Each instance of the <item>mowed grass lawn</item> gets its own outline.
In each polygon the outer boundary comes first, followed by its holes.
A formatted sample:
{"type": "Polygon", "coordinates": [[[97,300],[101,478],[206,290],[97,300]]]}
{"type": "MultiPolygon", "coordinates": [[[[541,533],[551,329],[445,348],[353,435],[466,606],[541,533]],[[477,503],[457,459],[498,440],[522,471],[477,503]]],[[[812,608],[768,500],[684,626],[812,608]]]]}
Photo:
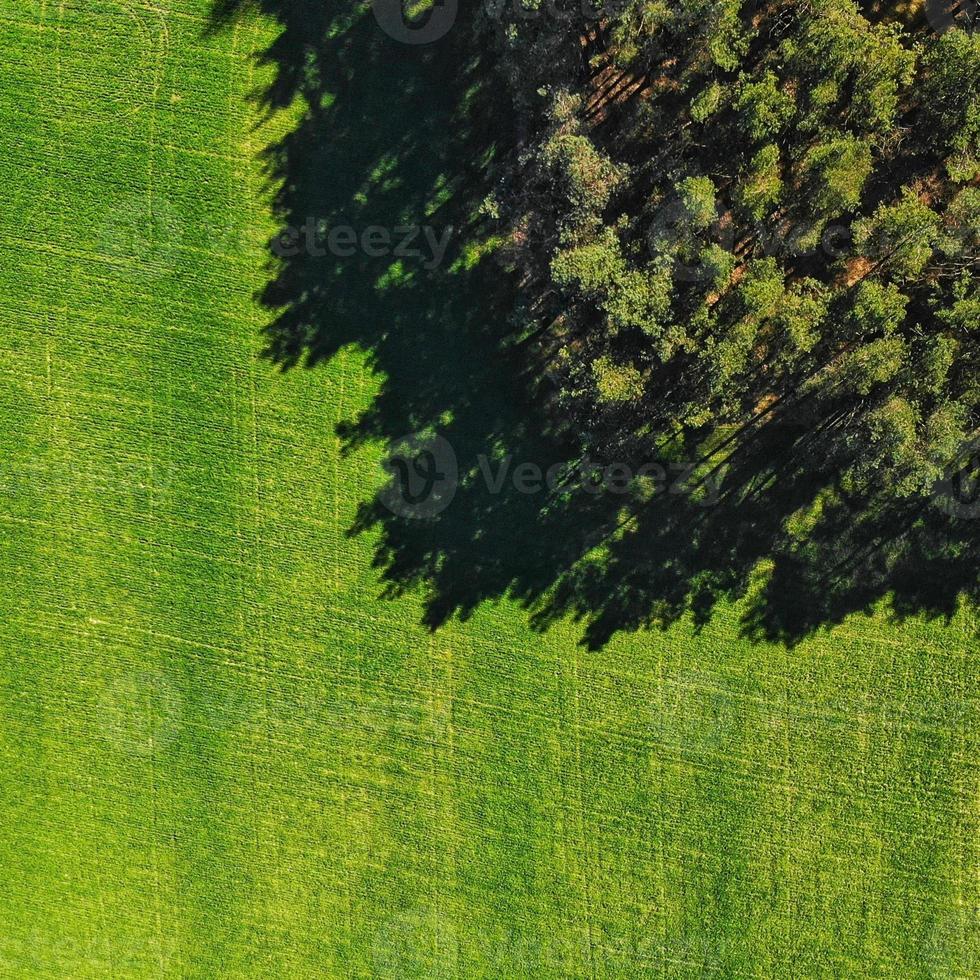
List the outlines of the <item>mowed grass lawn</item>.
{"type": "Polygon", "coordinates": [[[562,623],[539,636],[516,603],[492,603],[432,634],[421,626],[422,596],[382,599],[372,535],[348,536],[359,506],[382,484],[381,445],[342,455],[336,427],[370,405],[380,383],[363,351],[348,349],[311,370],[277,371],[260,356],[268,314],[253,299],[268,278],[266,242],[275,228],[258,153],[290,124],[289,112],[267,119],[249,96],[271,77],[254,59],[276,35],[258,14],[208,33],[208,0],[0,0],[0,331],[0,973],[5,977],[244,976],[780,976],[968,977],[980,975],[977,622],[966,610],[949,624],[856,617],[791,649],[742,639],[739,607],[726,608],[698,633],[685,623],[666,633],[619,635],[599,653],[581,647],[581,625],[562,623]]]}

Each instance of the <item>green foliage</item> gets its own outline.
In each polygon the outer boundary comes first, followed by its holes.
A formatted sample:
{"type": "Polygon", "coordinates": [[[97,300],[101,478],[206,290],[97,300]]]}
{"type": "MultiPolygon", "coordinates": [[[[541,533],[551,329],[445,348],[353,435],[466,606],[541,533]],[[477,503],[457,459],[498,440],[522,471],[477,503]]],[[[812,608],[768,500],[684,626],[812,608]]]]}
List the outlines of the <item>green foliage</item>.
{"type": "Polygon", "coordinates": [[[980,174],[980,34],[969,34],[957,28],[927,42],[922,83],[922,125],[928,129],[930,139],[941,147],[950,176],[956,181],[968,181],[980,174]]]}
{"type": "Polygon", "coordinates": [[[916,372],[916,386],[934,396],[939,395],[947,385],[950,372],[955,364],[960,345],[956,339],[945,335],[939,335],[934,337],[924,338],[923,349],[919,358],[919,368],[916,372]]]}
{"type": "MultiPolygon", "coordinates": [[[[610,85],[608,75],[569,75],[562,85],[564,114],[546,116],[537,135],[545,165],[547,193],[537,194],[538,175],[513,185],[524,228],[559,228],[558,242],[542,234],[546,317],[559,317],[565,361],[565,405],[575,403],[575,420],[598,439],[645,441],[693,424],[703,428],[743,422],[762,405],[780,406],[773,418],[802,418],[815,430],[796,447],[799,465],[835,465],[885,500],[927,487],[928,475],[950,459],[952,431],[970,432],[980,426],[980,300],[976,275],[980,237],[980,190],[973,185],[980,128],[980,43],[961,30],[916,36],[900,25],[868,16],[853,0],[809,0],[808,4],[765,6],[685,0],[676,5],[635,0],[608,24],[609,59],[628,71],[610,85]],[[630,421],[606,419],[610,398],[599,396],[591,365],[616,344],[614,363],[641,365],[649,372],[630,421]],[[596,99],[591,84],[631,96],[596,99]]],[[[566,36],[570,50],[582,48],[579,36],[566,36]]],[[[590,48],[594,69],[604,57],[590,48]]],[[[528,75],[544,73],[528,60],[528,75]]]]}
{"type": "Polygon", "coordinates": [[[752,261],[748,266],[744,277],[738,287],[737,294],[741,302],[744,315],[758,319],[764,319],[774,316],[783,298],[785,289],[784,276],[775,257],[752,261]]]}
{"type": "Polygon", "coordinates": [[[949,304],[937,310],[937,318],[948,328],[964,336],[973,335],[974,342],[980,335],[980,285],[976,276],[964,270],[950,289],[949,304]]]}
{"type": "Polygon", "coordinates": [[[691,104],[691,117],[695,122],[702,123],[719,111],[723,104],[726,96],[726,91],[724,86],[718,82],[712,82],[694,98],[691,104]]]}
{"type": "Polygon", "coordinates": [[[596,225],[611,196],[624,176],[622,168],[617,166],[584,135],[559,131],[543,145],[542,158],[551,178],[557,197],[556,205],[563,220],[573,227],[596,225]]]}
{"type": "Polygon", "coordinates": [[[618,273],[609,291],[609,297],[604,306],[614,330],[624,330],[635,327],[651,337],[660,336],[664,318],[669,310],[672,293],[673,282],[669,266],[652,264],[646,268],[618,273]]]}
{"type": "Polygon", "coordinates": [[[737,202],[743,208],[757,221],[769,213],[780,198],[783,189],[779,148],[774,144],[768,144],[754,154],[745,173],[740,180],[737,192],[737,202]]]}
{"type": "Polygon", "coordinates": [[[730,252],[717,243],[709,243],[700,252],[697,259],[699,266],[704,272],[704,279],[714,290],[720,290],[728,284],[737,263],[736,257],[730,252]]]}
{"type": "Polygon", "coordinates": [[[898,329],[905,317],[909,298],[901,293],[897,285],[881,283],[873,280],[864,280],[857,287],[849,314],[849,322],[852,326],[852,335],[859,338],[888,337],[898,329]]]}
{"type": "Polygon", "coordinates": [[[679,198],[685,210],[689,226],[694,230],[705,230],[716,217],[716,189],[710,178],[690,176],[684,179],[678,187],[679,198]]]}
{"type": "Polygon", "coordinates": [[[907,345],[902,337],[892,336],[871,341],[848,354],[837,372],[843,388],[863,397],[868,396],[875,388],[896,378],[903,366],[907,353],[907,345]]]}
{"type": "Polygon", "coordinates": [[[863,189],[872,170],[872,155],[868,143],[851,135],[841,134],[821,143],[809,151],[802,161],[800,172],[806,195],[806,200],[823,219],[836,217],[853,208],[858,204],[863,189]]]}
{"type": "Polygon", "coordinates": [[[895,26],[872,25],[861,16],[852,0],[814,0],[812,14],[804,19],[801,33],[786,40],[782,46],[782,54],[801,92],[809,92],[809,103],[804,125],[813,132],[822,128],[846,97],[840,119],[858,132],[884,133],[893,125],[902,89],[912,83],[915,67],[915,53],[903,46],[900,28],[895,26]]]}
{"type": "Polygon", "coordinates": [[[735,107],[742,118],[742,128],[758,143],[778,136],[795,113],[795,101],[784,89],[780,88],[779,81],[774,72],[767,70],[760,80],[752,81],[744,74],[740,79],[739,91],[735,101],[735,107]]]}
{"type": "Polygon", "coordinates": [[[915,407],[902,397],[894,396],[875,406],[865,416],[860,430],[864,443],[864,452],[849,470],[845,479],[845,486],[849,481],[851,491],[867,492],[874,483],[878,466],[884,464],[894,473],[893,492],[903,497],[927,489],[936,474],[931,468],[923,474],[919,464],[926,461],[920,456],[918,438],[918,413],[915,407]]]}
{"type": "Polygon", "coordinates": [[[779,336],[787,338],[792,348],[793,354],[809,353],[821,338],[823,321],[828,312],[829,290],[816,280],[804,279],[796,282],[785,292],[774,318],[774,324],[779,336]]]}
{"type": "Polygon", "coordinates": [[[908,188],[903,188],[902,197],[896,203],[880,205],[871,217],[859,220],[854,226],[855,242],[861,254],[873,260],[885,271],[900,282],[918,275],[931,258],[940,236],[940,218],[908,188]]]}
{"type": "MultiPolygon", "coordinates": [[[[357,534],[383,483],[386,438],[449,416],[461,467],[470,467],[488,432],[519,461],[550,462],[531,412],[489,350],[505,328],[493,300],[506,277],[487,261],[439,274],[381,276],[378,261],[301,258],[293,280],[270,282],[259,255],[230,248],[216,227],[272,235],[281,219],[262,192],[266,139],[298,149],[283,190],[297,212],[398,224],[432,214],[433,188],[452,187],[453,206],[494,189],[494,221],[513,222],[531,241],[517,258],[519,298],[542,324],[567,313],[522,368],[554,355],[562,408],[576,395],[580,429],[612,419],[617,434],[678,432],[677,418],[720,417],[704,379],[712,342],[731,327],[738,274],[759,251],[740,224],[720,246],[703,233],[694,243],[732,267],[730,294],[708,306],[702,282],[679,282],[671,318],[702,332],[661,371],[658,339],[618,336],[606,403],[591,364],[606,341],[606,312],[554,285],[550,266],[568,210],[538,152],[559,123],[547,117],[537,87],[581,83],[582,31],[528,18],[491,34],[505,50],[497,95],[515,94],[527,140],[487,175],[455,140],[470,119],[446,111],[470,59],[460,57],[464,5],[454,33],[418,55],[382,36],[367,4],[249,2],[227,29],[205,30],[211,0],[6,5],[0,115],[8,152],[0,235],[4,345],[0,409],[0,628],[4,718],[0,731],[0,964],[6,977],[672,977],[977,977],[977,617],[952,602],[896,624],[904,606],[832,605],[828,627],[791,644],[759,640],[755,603],[772,589],[796,630],[858,553],[818,547],[841,502],[833,491],[798,494],[791,566],[818,556],[819,589],[784,581],[767,555],[745,576],[741,542],[767,542],[762,516],[779,505],[763,481],[751,488],[764,507],[721,521],[709,505],[661,532],[669,491],[655,493],[624,559],[622,526],[594,563],[573,566],[584,602],[545,631],[528,610],[590,532],[590,500],[554,525],[533,496],[461,492],[438,522],[389,522],[357,534]],[[320,52],[335,108],[279,112],[252,97],[278,55],[288,84],[320,52]],[[282,374],[263,358],[258,326],[285,321],[321,344],[315,368],[282,374]],[[146,256],[97,230],[136,213],[159,235],[146,256]],[[697,579],[696,609],[669,628],[652,630],[651,594],[669,611],[681,607],[675,580],[697,579]],[[473,601],[440,630],[429,617],[462,595],[473,601]],[[722,575],[746,601],[705,604],[722,575]],[[622,632],[599,653],[582,647],[604,629],[622,632]],[[383,184],[366,180],[380,159],[392,164],[383,184]],[[290,304],[261,311],[253,294],[290,304]]],[[[668,194],[686,175],[711,177],[724,215],[741,164],[725,110],[689,130],[684,90],[680,121],[657,101],[662,130],[636,135],[625,104],[590,141],[613,161],[634,164],[597,221],[638,214],[655,189],[668,194]]],[[[962,344],[935,406],[902,395],[918,418],[910,459],[921,475],[976,426],[968,400],[974,287],[957,281],[908,287],[908,336],[947,330],[962,344]]],[[[864,403],[855,399],[805,433],[821,462],[845,444],[867,461],[867,486],[881,486],[888,472],[860,425],[864,403]]],[[[725,391],[742,414],[791,386],[765,361],[762,373],[725,391]]],[[[648,269],[640,218],[616,228],[625,276],[648,269]]],[[[803,271],[779,257],[788,292],[809,275],[838,290],[838,269],[809,258],[803,271]]],[[[831,315],[812,354],[816,372],[844,357],[831,315]]],[[[781,488],[792,446],[771,458],[781,488]]],[[[479,253],[480,239],[461,227],[461,253],[479,253]]],[[[632,40],[652,60],[653,27],[632,40]]],[[[877,537],[867,539],[883,565],[895,559],[877,537]]],[[[787,134],[786,162],[802,148],[787,134]]]]}
{"type": "Polygon", "coordinates": [[[954,257],[962,257],[975,263],[980,251],[980,187],[966,187],[959,191],[949,205],[943,217],[944,221],[943,250],[947,255],[954,257]]]}
{"type": "Polygon", "coordinates": [[[751,34],[742,18],[742,0],[678,0],[668,23],[671,31],[677,35],[691,40],[695,58],[700,62],[705,60],[727,71],[734,70],[747,49],[751,34]]]}
{"type": "Polygon", "coordinates": [[[626,266],[614,232],[606,228],[601,236],[588,244],[559,251],[552,262],[552,277],[557,284],[563,287],[575,286],[586,298],[595,301],[607,294],[615,282],[625,274],[626,266]]]}
{"type": "Polygon", "coordinates": [[[871,133],[884,134],[894,125],[902,91],[913,83],[916,64],[916,53],[903,45],[899,25],[871,27],[861,55],[861,61],[855,66],[850,124],[871,133]]]}
{"type": "Polygon", "coordinates": [[[750,357],[758,334],[758,322],[747,316],[729,326],[719,339],[710,345],[707,351],[711,373],[713,394],[721,398],[720,407],[723,411],[730,410],[731,382],[747,371],[750,357]]]}
{"type": "Polygon", "coordinates": [[[604,402],[616,404],[636,401],[642,394],[643,378],[640,372],[632,365],[615,363],[611,358],[603,356],[597,359],[593,364],[593,374],[600,399],[604,402]]]}

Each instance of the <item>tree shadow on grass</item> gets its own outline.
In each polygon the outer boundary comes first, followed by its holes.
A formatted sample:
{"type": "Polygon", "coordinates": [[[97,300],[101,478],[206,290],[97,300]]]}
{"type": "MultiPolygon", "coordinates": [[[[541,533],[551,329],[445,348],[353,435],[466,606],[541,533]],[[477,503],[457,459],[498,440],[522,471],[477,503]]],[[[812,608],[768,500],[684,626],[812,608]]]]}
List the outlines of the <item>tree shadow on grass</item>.
{"type": "MultiPolygon", "coordinates": [[[[253,4],[278,23],[281,31],[261,59],[274,67],[274,78],[258,98],[270,113],[299,104],[296,125],[263,154],[284,235],[271,243],[270,280],[258,299],[269,312],[266,356],[284,369],[315,366],[352,343],[366,351],[382,382],[371,408],[338,429],[347,452],[367,441],[383,441],[397,462],[403,437],[415,433],[441,436],[454,452],[460,475],[449,505],[421,520],[404,516],[397,465],[385,492],[362,504],[351,534],[378,533],[375,561],[390,596],[421,587],[427,596],[425,624],[435,630],[454,614],[466,618],[483,602],[510,595],[530,610],[533,624],[542,629],[567,614],[584,621],[586,645],[600,649],[616,632],[672,623],[688,612],[702,625],[720,600],[748,597],[743,626],[747,637],[793,642],[891,593],[896,614],[953,615],[961,596],[977,597],[977,525],[919,502],[883,512],[868,501],[827,508],[803,536],[795,527],[812,511],[819,487],[833,485],[833,466],[820,467],[798,452],[807,430],[788,424],[760,425],[723,467],[704,466],[686,474],[680,460],[652,455],[664,473],[632,484],[628,494],[580,478],[593,470],[575,436],[550,409],[548,383],[513,320],[520,296],[519,270],[507,270],[491,256],[492,224],[480,215],[480,203],[493,187],[495,162],[517,152],[517,129],[489,55],[463,18],[439,43],[410,46],[386,37],[367,6],[311,0],[258,0],[253,4]],[[419,256],[351,254],[314,254],[304,244],[310,220],[322,230],[386,228],[393,248],[412,226],[431,229],[410,243],[419,256]],[[536,481],[518,474],[522,462],[552,473],[552,488],[526,492],[536,481]],[[429,242],[448,241],[440,262],[429,242]]],[[[239,0],[220,0],[212,24],[218,30],[246,5],[239,0]]]]}

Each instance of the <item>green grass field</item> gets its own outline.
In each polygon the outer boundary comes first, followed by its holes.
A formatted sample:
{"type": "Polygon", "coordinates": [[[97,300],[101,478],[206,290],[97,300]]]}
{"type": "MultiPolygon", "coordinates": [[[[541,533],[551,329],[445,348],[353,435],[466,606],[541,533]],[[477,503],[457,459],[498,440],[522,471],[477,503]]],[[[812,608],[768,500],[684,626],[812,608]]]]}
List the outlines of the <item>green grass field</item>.
{"type": "MultiPolygon", "coordinates": [[[[430,633],[421,592],[386,599],[374,560],[378,531],[350,536],[359,508],[383,484],[382,443],[372,439],[345,453],[336,428],[371,406],[384,384],[369,351],[348,345],[312,368],[280,372],[261,356],[269,313],[255,298],[269,278],[266,242],[277,227],[259,154],[294,123],[294,109],[268,113],[252,97],[274,74],[255,59],[276,38],[276,24],[254,12],[209,32],[209,0],[2,0],[0,291],[0,970],[4,977],[590,976],[969,977],[980,975],[980,752],[976,616],[964,610],[950,623],[857,616],[790,649],[743,639],[739,606],[725,606],[699,632],[685,621],[665,633],[618,634],[599,652],[581,646],[582,625],[564,620],[540,635],[516,601],[492,601],[430,633]]],[[[363,173],[368,198],[385,170],[363,173]]]]}

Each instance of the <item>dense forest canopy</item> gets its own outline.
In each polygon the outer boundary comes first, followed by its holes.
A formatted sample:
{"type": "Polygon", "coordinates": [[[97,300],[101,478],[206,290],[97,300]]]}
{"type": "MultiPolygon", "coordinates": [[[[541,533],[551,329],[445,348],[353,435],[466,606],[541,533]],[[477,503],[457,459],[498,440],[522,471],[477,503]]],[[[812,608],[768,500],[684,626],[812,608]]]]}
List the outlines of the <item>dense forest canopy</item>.
{"type": "Polygon", "coordinates": [[[683,429],[743,423],[760,414],[785,416],[806,402],[808,452],[838,466],[842,483],[855,491],[886,483],[895,495],[927,492],[977,428],[980,303],[976,273],[980,224],[980,38],[961,29],[912,35],[899,24],[870,21],[851,0],[759,4],[736,0],[622,3],[618,17],[590,19],[577,0],[578,20],[517,17],[497,24],[517,100],[533,121],[534,133],[497,207],[513,224],[515,262],[528,271],[529,316],[546,329],[557,400],[601,445],[683,429]]]}
{"type": "Polygon", "coordinates": [[[557,417],[573,421],[593,454],[641,456],[668,442],[713,453],[730,469],[763,431],[782,430],[780,469],[805,475],[820,510],[844,501],[869,509],[928,497],[951,474],[968,481],[977,463],[973,443],[980,419],[980,288],[976,277],[980,239],[980,35],[972,33],[967,6],[937,4],[904,22],[875,7],[846,0],[756,3],[739,0],[627,0],[605,4],[495,4],[484,15],[503,52],[502,69],[524,127],[522,149],[484,209],[509,227],[509,261],[523,276],[518,329],[534,341],[543,386],[557,417]]]}
{"type": "MultiPolygon", "coordinates": [[[[480,21],[498,49],[504,88],[516,111],[519,149],[506,160],[482,212],[506,237],[505,261],[519,280],[519,302],[512,324],[533,364],[539,402],[593,461],[627,461],[637,473],[644,459],[682,456],[699,463],[693,491],[713,477],[730,514],[714,520],[735,555],[744,546],[744,522],[769,522],[749,551],[757,558],[780,553],[825,575],[832,563],[838,586],[886,585],[901,570],[959,567],[951,592],[975,591],[977,446],[980,411],[980,285],[980,34],[973,33],[972,6],[942,2],[894,7],[843,0],[794,2],[525,0],[484,4],[480,21]]],[[[744,590],[751,561],[732,574],[723,556],[705,575],[744,590]]],[[[653,493],[637,480],[636,507],[653,493]]]]}
{"type": "Polygon", "coordinates": [[[505,594],[525,602],[541,626],[570,612],[588,621],[588,643],[599,646],[617,630],[667,623],[691,611],[703,623],[719,600],[747,597],[746,628],[761,636],[794,639],[889,596],[894,612],[950,615],[963,597],[980,598],[978,383],[980,196],[980,45],[969,0],[884,5],[841,0],[760,3],[735,0],[486,0],[470,5],[373,0],[349,37],[335,28],[347,15],[318,1],[262,0],[283,21],[269,106],[305,102],[301,128],[268,153],[278,216],[288,231],[318,214],[325,224],[376,225],[392,207],[458,230],[442,267],[378,278],[376,264],[355,257],[328,269],[309,255],[275,256],[276,277],[261,297],[273,313],[266,354],[282,366],[317,362],[352,340],[369,349],[384,386],[373,410],[338,432],[348,445],[383,437],[395,464],[436,434],[455,451],[460,466],[436,519],[412,522],[386,504],[398,481],[365,505],[352,531],[378,530],[377,561],[392,592],[425,584],[431,627],[505,594]],[[397,62],[409,134],[363,126],[378,108],[362,58],[397,62]],[[557,475],[531,494],[487,483],[477,461],[489,456],[557,475]],[[433,184],[445,145],[453,176],[433,184]],[[437,102],[420,98],[420,79],[436,80],[437,102]],[[383,176],[370,196],[363,193],[365,173],[383,176]],[[391,173],[393,144],[405,158],[391,173]],[[382,314],[362,315],[381,296],[382,314]]]}

